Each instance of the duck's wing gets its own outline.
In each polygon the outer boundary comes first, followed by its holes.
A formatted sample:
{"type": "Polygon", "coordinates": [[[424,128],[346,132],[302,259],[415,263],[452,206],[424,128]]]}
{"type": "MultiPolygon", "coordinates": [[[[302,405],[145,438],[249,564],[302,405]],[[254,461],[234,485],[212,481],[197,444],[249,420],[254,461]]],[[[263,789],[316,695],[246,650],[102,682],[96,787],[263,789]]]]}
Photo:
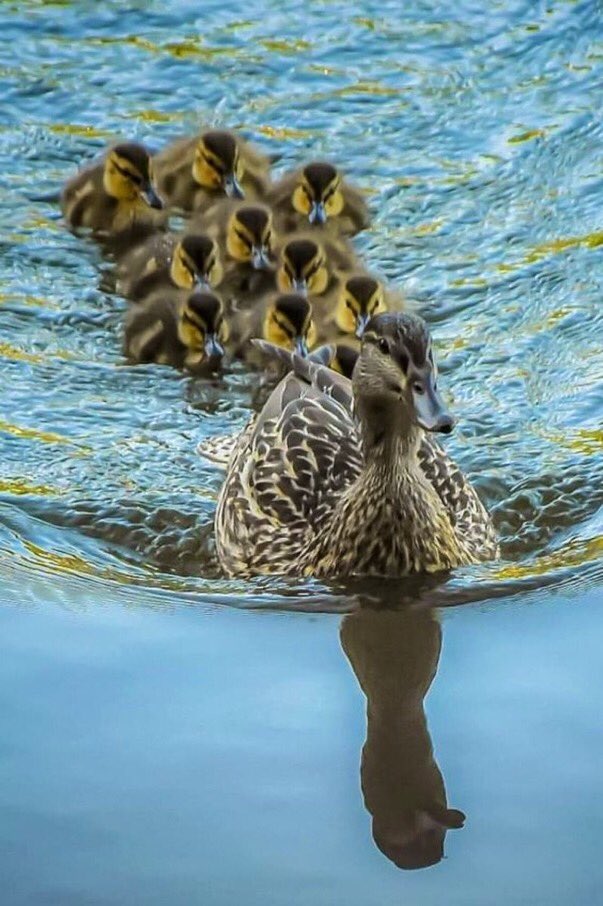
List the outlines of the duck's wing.
{"type": "Polygon", "coordinates": [[[225,239],[227,224],[231,215],[242,202],[216,194],[204,209],[195,211],[188,224],[187,233],[206,233],[222,243],[225,239]]]}
{"type": "Polygon", "coordinates": [[[332,509],[340,495],[359,473],[362,461],[359,433],[351,411],[351,389],[345,386],[345,380],[327,368],[293,354],[281,355],[280,351],[276,355],[282,360],[288,360],[293,369],[276,387],[255,422],[245,430],[230,461],[225,486],[229,504],[240,497],[240,510],[249,514],[252,522],[258,512],[275,525],[311,524],[314,529],[332,509]]]}
{"type": "Polygon", "coordinates": [[[343,215],[348,217],[353,227],[353,233],[359,232],[365,229],[370,225],[371,219],[369,208],[361,191],[347,182],[344,187],[344,193],[345,203],[343,215]]]}
{"type": "Polygon", "coordinates": [[[239,139],[239,152],[243,161],[245,169],[257,178],[266,179],[270,171],[271,163],[269,158],[254,144],[239,139]]]}
{"type": "Polygon", "coordinates": [[[156,176],[162,175],[166,169],[171,169],[175,166],[182,164],[187,164],[190,169],[193,161],[195,149],[199,140],[198,136],[186,136],[172,142],[163,148],[153,156],[153,164],[156,176]]]}
{"type": "Polygon", "coordinates": [[[320,237],[330,262],[338,272],[347,272],[361,269],[361,265],[357,255],[351,244],[344,238],[334,236],[325,230],[325,237],[320,237]]]}
{"type": "Polygon", "coordinates": [[[96,232],[103,230],[110,231],[118,205],[116,200],[107,195],[104,189],[103,180],[103,162],[86,167],[77,173],[65,186],[61,195],[61,207],[65,218],[71,228],[75,230],[83,228],[91,229],[96,232]]]}
{"type": "Polygon", "coordinates": [[[498,556],[498,541],[489,515],[474,488],[458,466],[431,435],[425,433],[419,452],[419,460],[422,469],[443,502],[459,537],[478,560],[487,559],[498,556]]]}
{"type": "Polygon", "coordinates": [[[177,331],[177,302],[173,298],[158,296],[148,302],[131,308],[126,315],[124,326],[124,353],[129,360],[144,363],[156,362],[164,363],[174,357],[174,351],[180,346],[177,331]]]}
{"type": "Polygon", "coordinates": [[[154,289],[169,270],[172,254],[178,238],[172,233],[157,233],[137,245],[123,256],[118,257],[117,270],[117,292],[134,302],[144,298],[154,289]]]}
{"type": "Polygon", "coordinates": [[[285,175],[270,186],[266,194],[266,202],[272,207],[275,212],[280,213],[284,211],[288,211],[292,208],[291,201],[292,194],[299,178],[300,171],[296,170],[285,175]]]}
{"type": "MultiPolygon", "coordinates": [[[[238,445],[244,444],[248,436],[245,432],[250,432],[254,429],[257,418],[255,414],[240,435],[233,434],[215,435],[199,442],[196,451],[201,457],[225,469],[228,465],[238,445]]],[[[262,353],[261,346],[268,347],[266,351],[271,360],[281,361],[286,367],[290,366],[290,353],[264,341],[258,341],[253,344],[262,353]]],[[[310,353],[310,360],[328,367],[336,353],[336,347],[332,345],[323,345],[310,353]]]]}

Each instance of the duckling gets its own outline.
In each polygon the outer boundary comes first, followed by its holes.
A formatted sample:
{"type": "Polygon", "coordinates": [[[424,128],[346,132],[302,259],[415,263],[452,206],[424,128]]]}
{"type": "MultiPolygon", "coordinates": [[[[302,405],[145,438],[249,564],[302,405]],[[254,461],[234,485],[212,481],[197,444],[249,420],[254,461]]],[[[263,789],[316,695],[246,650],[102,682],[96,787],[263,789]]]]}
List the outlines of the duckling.
{"type": "Polygon", "coordinates": [[[158,185],[170,205],[185,212],[202,210],[221,197],[242,198],[256,198],[264,195],[268,182],[270,165],[268,159],[233,132],[217,130],[208,130],[195,137],[181,139],[165,148],[155,156],[154,163],[158,185]]]}
{"type": "Polygon", "coordinates": [[[402,307],[401,298],[391,292],[386,293],[380,281],[366,272],[356,272],[349,275],[343,275],[337,288],[337,292],[332,294],[329,300],[329,304],[321,305],[316,317],[319,338],[319,342],[334,342],[340,338],[355,345],[355,339],[359,341],[367,324],[373,316],[391,309],[398,310],[402,307]]]}
{"type": "Polygon", "coordinates": [[[316,331],[312,317],[312,305],[303,295],[290,293],[270,296],[249,310],[235,312],[231,319],[231,340],[229,347],[235,355],[257,364],[263,357],[260,350],[248,342],[253,338],[263,338],[273,345],[293,351],[302,356],[306,356],[315,343],[316,331]]]}
{"type": "Polygon", "coordinates": [[[214,206],[205,214],[195,219],[194,223],[214,237],[225,254],[224,278],[219,291],[228,305],[234,298],[239,306],[256,301],[258,297],[275,288],[274,263],[273,259],[275,239],[271,210],[266,206],[258,203],[224,201],[214,206]]]}
{"type": "Polygon", "coordinates": [[[279,230],[285,233],[298,229],[312,227],[328,230],[336,235],[351,236],[366,228],[370,221],[368,209],[360,191],[345,181],[336,167],[329,163],[314,160],[297,171],[286,175],[269,190],[266,197],[274,211],[275,221],[279,230]]]}
{"type": "Polygon", "coordinates": [[[427,326],[422,319],[408,313],[382,313],[368,323],[351,382],[327,368],[275,347],[279,359],[288,361],[293,370],[275,388],[252,428],[242,433],[229,462],[217,506],[215,533],[219,560],[227,575],[281,574],[318,577],[359,575],[404,576],[412,573],[445,571],[498,556],[498,547],[491,520],[471,484],[432,437],[432,432],[451,433],[454,423],[437,391],[437,373],[427,326]]]}
{"type": "Polygon", "coordinates": [[[149,153],[144,146],[133,143],[121,143],[109,149],[102,161],[84,169],[66,183],[61,194],[61,210],[71,229],[88,228],[97,240],[107,243],[113,242],[119,247],[139,241],[156,230],[165,228],[168,220],[167,212],[163,210],[163,202],[154,189],[153,169],[149,153]]]}
{"type": "Polygon", "coordinates": [[[313,299],[320,297],[322,305],[327,305],[327,301],[340,286],[340,272],[352,269],[356,263],[353,252],[342,245],[327,240],[311,237],[305,234],[295,234],[284,242],[279,250],[276,280],[278,288],[282,291],[296,291],[304,293],[313,299]]]}
{"type": "Polygon", "coordinates": [[[117,273],[117,292],[131,301],[137,302],[147,298],[155,292],[173,288],[189,291],[195,287],[207,290],[218,287],[223,277],[223,269],[217,244],[210,236],[200,233],[192,233],[179,237],[170,233],[155,235],[137,246],[119,262],[117,273]]]}
{"type": "Polygon", "coordinates": [[[135,362],[167,364],[198,373],[213,372],[220,367],[224,353],[224,345],[228,339],[228,328],[225,320],[222,302],[218,296],[206,291],[196,291],[188,295],[184,302],[175,302],[173,298],[156,294],[149,302],[132,307],[126,315],[125,328],[124,351],[127,358],[135,362]]]}
{"type": "Polygon", "coordinates": [[[344,343],[340,344],[325,344],[313,350],[307,357],[312,361],[325,366],[335,371],[348,379],[351,379],[354,367],[358,359],[359,354],[358,350],[344,343]]]}

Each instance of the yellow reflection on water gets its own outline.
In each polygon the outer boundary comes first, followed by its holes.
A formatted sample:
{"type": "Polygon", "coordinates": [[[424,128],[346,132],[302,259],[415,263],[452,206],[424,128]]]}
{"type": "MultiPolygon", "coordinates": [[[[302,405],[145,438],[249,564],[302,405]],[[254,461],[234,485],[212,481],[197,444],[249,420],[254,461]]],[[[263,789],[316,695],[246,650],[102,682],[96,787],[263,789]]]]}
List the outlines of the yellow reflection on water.
{"type": "Polygon", "coordinates": [[[603,555],[603,536],[599,535],[590,539],[582,540],[573,539],[557,550],[539,557],[530,563],[524,564],[506,564],[494,572],[494,577],[501,580],[512,579],[519,579],[543,575],[557,570],[580,566],[598,559],[603,555]]]}

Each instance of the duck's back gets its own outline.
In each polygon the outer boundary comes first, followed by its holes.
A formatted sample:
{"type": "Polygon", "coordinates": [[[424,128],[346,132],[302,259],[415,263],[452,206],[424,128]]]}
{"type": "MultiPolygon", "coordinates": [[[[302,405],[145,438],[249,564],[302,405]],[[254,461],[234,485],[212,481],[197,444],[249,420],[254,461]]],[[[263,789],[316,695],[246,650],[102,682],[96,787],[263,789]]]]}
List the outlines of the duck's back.
{"type": "Polygon", "coordinates": [[[260,415],[241,436],[229,464],[228,473],[220,494],[216,519],[216,534],[221,564],[229,574],[293,573],[296,563],[311,539],[330,516],[340,496],[359,474],[362,462],[358,432],[351,411],[351,394],[343,381],[327,368],[306,363],[295,356],[299,372],[288,374],[273,392],[260,415]]]}
{"type": "Polygon", "coordinates": [[[120,258],[117,270],[117,292],[131,301],[139,301],[147,297],[156,290],[170,286],[169,270],[173,251],[177,241],[176,236],[172,233],[158,233],[138,244],[126,254],[120,258]]]}
{"type": "Polygon", "coordinates": [[[61,209],[66,220],[73,229],[88,228],[94,231],[110,229],[118,210],[118,202],[106,193],[103,183],[103,164],[94,164],[83,169],[67,182],[61,194],[61,209]]]}

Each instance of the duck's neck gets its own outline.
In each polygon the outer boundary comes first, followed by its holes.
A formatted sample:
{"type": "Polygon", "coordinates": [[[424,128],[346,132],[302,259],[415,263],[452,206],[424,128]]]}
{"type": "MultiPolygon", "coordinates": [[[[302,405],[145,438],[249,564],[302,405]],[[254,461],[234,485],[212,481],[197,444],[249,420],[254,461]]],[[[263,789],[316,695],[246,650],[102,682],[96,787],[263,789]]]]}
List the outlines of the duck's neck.
{"type": "Polygon", "coordinates": [[[363,451],[366,467],[378,469],[386,476],[394,477],[399,473],[401,468],[410,470],[419,469],[418,454],[422,436],[422,430],[410,420],[400,405],[378,402],[371,399],[359,398],[356,403],[356,411],[362,427],[363,451]]]}

